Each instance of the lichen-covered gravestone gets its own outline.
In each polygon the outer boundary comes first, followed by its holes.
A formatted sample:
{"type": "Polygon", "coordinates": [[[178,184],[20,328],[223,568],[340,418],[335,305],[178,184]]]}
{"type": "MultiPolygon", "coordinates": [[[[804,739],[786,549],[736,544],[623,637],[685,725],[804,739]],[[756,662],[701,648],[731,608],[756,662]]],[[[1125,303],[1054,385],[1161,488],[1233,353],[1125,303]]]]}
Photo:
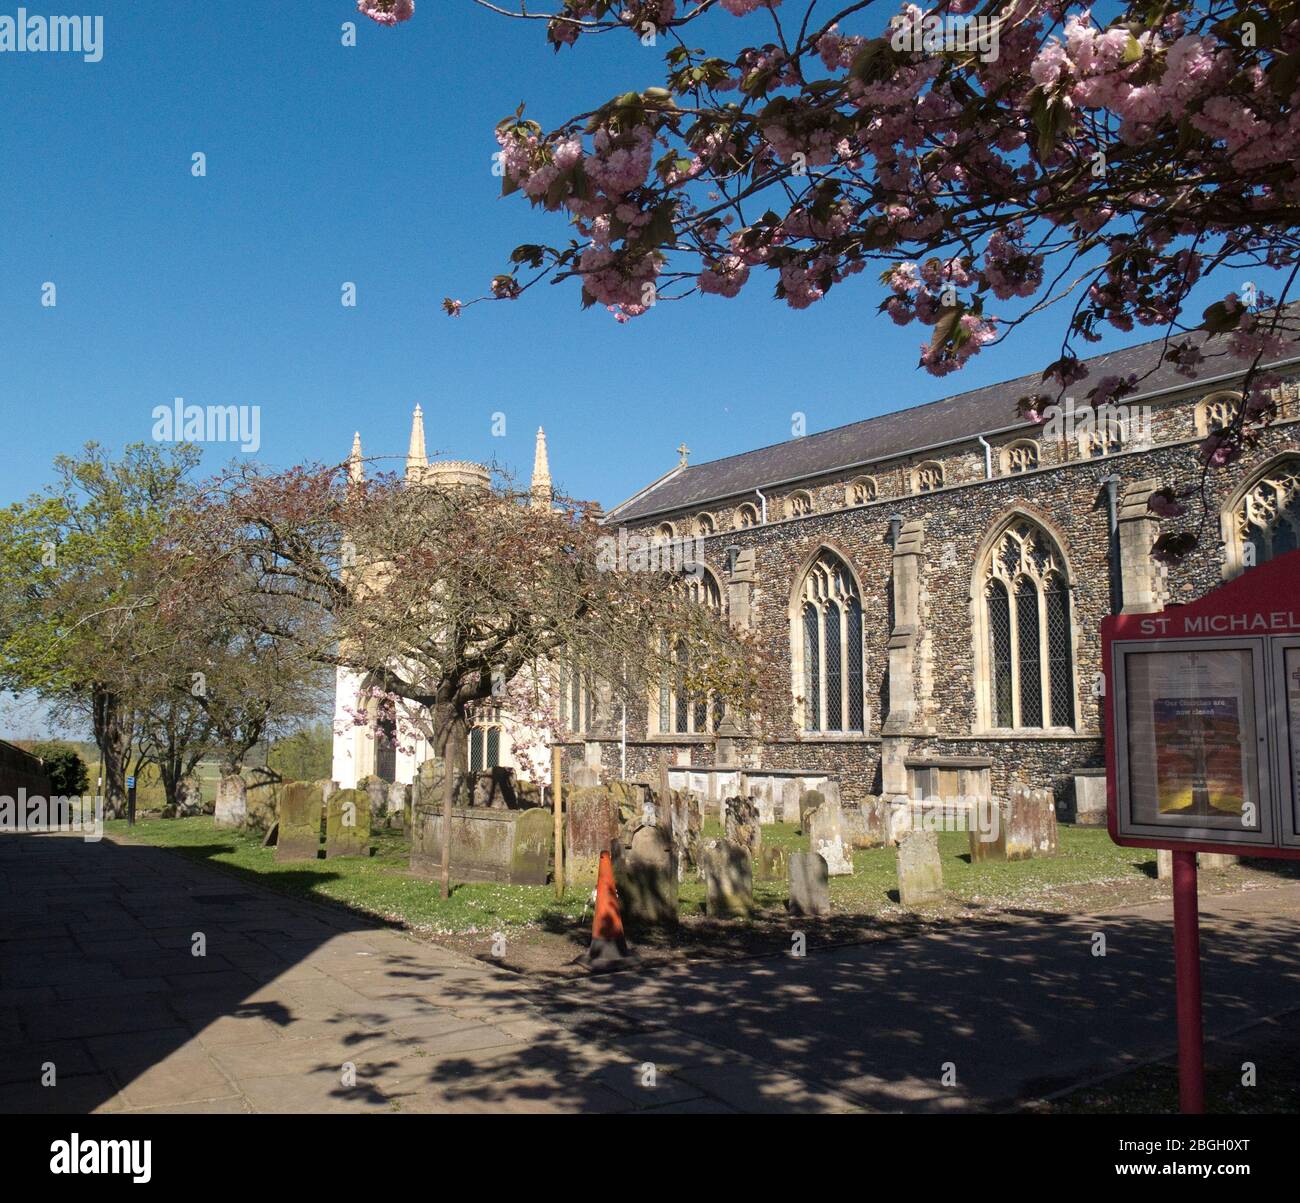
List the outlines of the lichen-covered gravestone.
{"type": "Polygon", "coordinates": [[[359,790],[341,790],[331,796],[326,805],[326,857],[368,857],[370,850],[370,799],[366,792],[359,790]]]}
{"type": "Polygon", "coordinates": [[[1012,861],[1031,858],[1035,845],[1035,821],[1033,791],[1024,785],[1012,785],[1009,791],[1007,813],[1006,859],[1012,861]]]}
{"type": "Polygon", "coordinates": [[[761,825],[757,807],[751,798],[734,797],[724,800],[724,839],[729,843],[741,845],[747,848],[752,859],[757,860],[761,847],[761,825]]]}
{"type": "Polygon", "coordinates": [[[674,926],[678,920],[678,880],[670,836],[659,827],[645,826],[636,831],[628,849],[615,842],[614,870],[617,888],[624,919],[634,926],[674,926]]]}
{"type": "Polygon", "coordinates": [[[804,795],[801,782],[796,779],[787,779],[781,783],[781,803],[780,812],[782,821],[789,823],[802,823],[801,801],[804,795]]]}
{"type": "Polygon", "coordinates": [[[915,829],[905,834],[899,843],[897,861],[900,899],[903,905],[910,907],[921,903],[943,899],[942,869],[939,855],[937,834],[933,831],[915,829]]]}
{"type": "Polygon", "coordinates": [[[1033,852],[1034,856],[1055,856],[1058,850],[1058,836],[1055,804],[1053,794],[1048,789],[1037,789],[1032,791],[1033,835],[1034,839],[1033,852]]]}
{"type": "Polygon", "coordinates": [[[683,791],[673,791],[671,796],[673,849],[679,883],[684,879],[687,872],[698,872],[700,866],[702,842],[701,830],[702,822],[700,803],[694,794],[683,791]]]}
{"type": "Polygon", "coordinates": [[[387,797],[386,818],[389,826],[402,827],[410,807],[411,786],[397,783],[393,783],[388,786],[387,797]]]}
{"type": "Polygon", "coordinates": [[[364,793],[367,797],[369,810],[372,821],[382,823],[386,813],[388,783],[382,778],[376,775],[368,775],[360,780],[357,785],[357,790],[364,793]]]}
{"type": "Polygon", "coordinates": [[[829,801],[825,801],[807,816],[807,827],[811,850],[819,854],[826,860],[829,876],[851,876],[853,872],[852,856],[845,839],[840,804],[829,801]]]}
{"type": "Polygon", "coordinates": [[[319,783],[289,782],[282,787],[280,797],[276,861],[316,860],[319,847],[322,809],[322,792],[319,783]]]}
{"type": "Polygon", "coordinates": [[[1007,861],[1007,822],[1001,808],[997,803],[987,806],[980,806],[972,810],[969,828],[969,844],[971,863],[1007,861]]]}
{"type": "Polygon", "coordinates": [[[221,777],[217,786],[214,814],[214,826],[221,828],[244,827],[247,821],[247,784],[242,776],[235,774],[221,777]]]}
{"type": "Polygon", "coordinates": [[[809,815],[825,803],[825,796],[819,791],[808,791],[801,796],[798,805],[798,815],[799,829],[801,833],[807,834],[809,830],[809,815]]]}
{"type": "Polygon", "coordinates": [[[828,867],[824,858],[815,852],[796,852],[789,857],[789,894],[788,909],[793,915],[808,916],[823,916],[831,914],[828,867]]]}
{"type": "Polygon", "coordinates": [[[748,917],[753,911],[752,863],[749,849],[745,846],[722,841],[705,850],[701,861],[706,888],[706,913],[713,917],[748,917]]]}
{"type": "Polygon", "coordinates": [[[880,797],[870,796],[860,803],[844,803],[840,807],[844,838],[851,847],[861,849],[883,847],[888,841],[888,828],[887,805],[880,797]]]}
{"type": "Polygon", "coordinates": [[[756,880],[773,881],[785,880],[787,874],[787,851],[779,846],[763,846],[760,850],[759,857],[754,863],[754,871],[756,880]]]}
{"type": "Polygon", "coordinates": [[[600,854],[609,851],[619,834],[620,818],[618,799],[609,788],[598,786],[574,786],[564,792],[566,862],[566,876],[573,883],[595,883],[597,876],[600,854]]]}

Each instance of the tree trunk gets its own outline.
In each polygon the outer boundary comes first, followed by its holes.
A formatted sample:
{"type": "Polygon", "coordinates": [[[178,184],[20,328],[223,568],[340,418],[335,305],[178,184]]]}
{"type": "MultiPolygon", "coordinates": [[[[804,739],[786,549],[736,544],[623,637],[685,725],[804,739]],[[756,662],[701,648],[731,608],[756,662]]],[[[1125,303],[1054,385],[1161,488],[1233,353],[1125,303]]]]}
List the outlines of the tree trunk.
{"type": "Polygon", "coordinates": [[[443,827],[441,876],[441,897],[446,900],[450,895],[450,866],[452,826],[452,814],[457,776],[466,769],[466,726],[464,713],[451,705],[435,707],[434,715],[435,747],[443,761],[444,771],[443,827]]]}
{"type": "Polygon", "coordinates": [[[104,771],[103,787],[106,817],[119,818],[125,813],[126,799],[126,772],[131,750],[131,732],[123,717],[121,700],[111,692],[96,686],[92,688],[92,722],[94,738],[103,759],[104,771]]]}

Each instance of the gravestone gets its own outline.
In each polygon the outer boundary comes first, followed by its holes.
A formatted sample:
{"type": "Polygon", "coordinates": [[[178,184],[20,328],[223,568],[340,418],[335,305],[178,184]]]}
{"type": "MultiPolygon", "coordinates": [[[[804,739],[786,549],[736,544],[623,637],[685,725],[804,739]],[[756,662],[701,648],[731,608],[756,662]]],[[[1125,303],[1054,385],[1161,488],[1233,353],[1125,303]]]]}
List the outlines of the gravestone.
{"type": "Polygon", "coordinates": [[[398,783],[391,783],[388,788],[387,794],[386,819],[390,826],[403,827],[409,809],[412,790],[411,786],[398,783]]]}
{"type": "Polygon", "coordinates": [[[1201,852],[1197,854],[1198,860],[1198,867],[1203,870],[1218,871],[1224,871],[1239,863],[1239,857],[1231,854],[1224,854],[1201,852]]]}
{"type": "Polygon", "coordinates": [[[672,841],[678,881],[684,880],[687,872],[698,872],[700,867],[702,838],[701,833],[702,819],[699,799],[689,792],[674,791],[672,798],[672,841]]]}
{"type": "Polygon", "coordinates": [[[1007,810],[1006,858],[1011,861],[1027,859],[1033,855],[1036,837],[1035,808],[1031,789],[1021,784],[1015,784],[1010,787],[1007,810]]]}
{"type": "Polygon", "coordinates": [[[243,827],[247,821],[247,785],[243,777],[236,774],[222,777],[218,782],[214,815],[215,826],[220,828],[243,827]]]}
{"type": "Polygon", "coordinates": [[[316,860],[319,849],[322,811],[322,798],[319,784],[304,782],[289,782],[281,786],[276,851],[276,861],[316,860]]]}
{"type": "Polygon", "coordinates": [[[473,807],[487,809],[514,809],[517,804],[513,770],[503,767],[496,767],[471,776],[471,803],[473,807]]]}
{"type": "Polygon", "coordinates": [[[944,897],[941,862],[939,856],[937,834],[933,831],[916,829],[904,835],[898,846],[898,873],[900,902],[907,907],[930,901],[940,900],[944,897]]]}
{"type": "Polygon", "coordinates": [[[186,777],[179,784],[176,812],[178,817],[192,817],[203,813],[204,808],[202,798],[201,785],[196,777],[186,777]]]}
{"type": "Polygon", "coordinates": [[[768,881],[784,880],[787,875],[787,864],[788,858],[786,850],[780,847],[772,846],[763,846],[760,850],[754,869],[756,879],[768,881]]]}
{"type": "Polygon", "coordinates": [[[600,774],[593,766],[583,763],[576,768],[570,775],[570,786],[576,788],[595,788],[601,785],[600,774]]]}
{"type": "Polygon", "coordinates": [[[419,802],[427,807],[442,802],[442,790],[444,778],[443,762],[440,758],[432,757],[422,762],[418,767],[412,789],[412,808],[419,802]]]}
{"type": "MultiPolygon", "coordinates": [[[[454,880],[465,882],[498,882],[515,885],[543,885],[548,881],[553,861],[554,834],[553,814],[547,809],[452,808],[450,869],[454,880]]],[[[416,809],[412,826],[410,868],[417,875],[437,877],[441,874],[443,819],[442,804],[426,806],[422,801],[416,809]]]]}
{"type": "Polygon", "coordinates": [[[360,790],[340,790],[331,795],[326,805],[326,858],[351,857],[368,857],[370,853],[370,798],[367,792],[360,790]]]}
{"type": "Polygon", "coordinates": [[[870,796],[861,803],[845,803],[840,806],[841,818],[845,841],[853,848],[861,849],[883,847],[888,841],[887,806],[881,798],[870,796]]]}
{"type": "Polygon", "coordinates": [[[819,791],[814,790],[803,793],[798,803],[798,820],[800,832],[807,835],[809,831],[808,822],[808,816],[825,802],[825,796],[819,791]]]}
{"type": "Polygon", "coordinates": [[[842,800],[840,794],[840,784],[838,780],[828,779],[820,785],[818,790],[822,795],[825,801],[840,804],[842,800]]]}
{"type": "MultiPolygon", "coordinates": [[[[803,793],[801,782],[792,778],[780,782],[781,794],[781,817],[784,822],[801,824],[801,800],[803,793]]],[[[775,790],[777,784],[774,779],[773,787],[775,790]]]]}
{"type": "Polygon", "coordinates": [[[811,850],[819,854],[826,860],[829,876],[850,876],[853,872],[852,857],[845,839],[840,804],[824,801],[816,809],[807,813],[806,821],[811,850]]]}
{"type": "Polygon", "coordinates": [[[620,816],[618,798],[613,791],[602,786],[575,786],[564,791],[566,864],[566,877],[573,882],[595,883],[597,876],[600,854],[609,851],[620,835],[620,816]]]}
{"type": "Polygon", "coordinates": [[[995,803],[985,808],[973,810],[969,830],[969,846],[971,863],[1007,861],[1007,823],[1001,807],[995,803]],[[986,816],[987,830],[980,830],[980,821],[976,816],[986,816]]]}
{"type": "Polygon", "coordinates": [[[712,917],[748,917],[753,910],[752,862],[748,846],[715,841],[704,851],[702,868],[706,887],[706,913],[712,917]]]}
{"type": "Polygon", "coordinates": [[[1055,803],[1052,792],[1046,789],[1032,790],[1030,800],[1033,834],[1033,856],[1055,856],[1058,851],[1058,832],[1055,803]]]}
{"type": "Polygon", "coordinates": [[[1075,810],[1074,823],[1083,826],[1105,826],[1107,822],[1107,787],[1104,769],[1080,771],[1073,776],[1075,800],[1075,810]]]}
{"type": "MultiPolygon", "coordinates": [[[[278,820],[279,806],[279,796],[284,784],[270,779],[259,779],[249,783],[246,793],[246,826],[255,831],[268,833],[278,820]]],[[[276,841],[272,840],[268,846],[273,846],[276,841]]]]}
{"type": "Polygon", "coordinates": [[[625,922],[634,926],[675,926],[678,920],[678,879],[670,836],[660,828],[645,826],[636,831],[628,848],[615,841],[613,864],[619,900],[625,922]]]}
{"type": "Polygon", "coordinates": [[[813,852],[796,852],[789,857],[789,896],[787,908],[793,915],[822,917],[831,914],[828,867],[823,857],[813,852]]]}
{"type": "Polygon", "coordinates": [[[757,859],[761,845],[761,826],[757,807],[750,798],[733,797],[725,799],[724,808],[724,837],[727,842],[742,845],[748,848],[752,859],[757,859]]]}
{"type": "Polygon", "coordinates": [[[326,803],[333,794],[339,790],[339,783],[330,779],[320,779],[316,784],[322,804],[326,803]]]}
{"type": "Polygon", "coordinates": [[[365,793],[372,822],[382,824],[386,816],[388,783],[382,778],[374,774],[363,777],[357,784],[357,791],[365,793]]]}
{"type": "Polygon", "coordinates": [[[761,789],[752,796],[758,813],[758,820],[761,825],[769,825],[776,822],[775,804],[771,797],[770,791],[761,789]]]}
{"type": "Polygon", "coordinates": [[[1161,880],[1170,880],[1173,876],[1173,868],[1172,851],[1168,849],[1157,849],[1156,854],[1157,878],[1161,880]]]}

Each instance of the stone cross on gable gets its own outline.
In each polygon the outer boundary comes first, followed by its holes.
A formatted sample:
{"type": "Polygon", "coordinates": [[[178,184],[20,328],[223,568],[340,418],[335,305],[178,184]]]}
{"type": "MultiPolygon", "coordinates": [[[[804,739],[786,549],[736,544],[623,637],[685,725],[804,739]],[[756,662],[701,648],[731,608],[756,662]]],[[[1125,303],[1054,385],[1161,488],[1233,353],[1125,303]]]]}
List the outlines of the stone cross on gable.
{"type": "Polygon", "coordinates": [[[684,467],[688,465],[689,447],[683,442],[677,449],[679,456],[679,464],[684,467]]]}

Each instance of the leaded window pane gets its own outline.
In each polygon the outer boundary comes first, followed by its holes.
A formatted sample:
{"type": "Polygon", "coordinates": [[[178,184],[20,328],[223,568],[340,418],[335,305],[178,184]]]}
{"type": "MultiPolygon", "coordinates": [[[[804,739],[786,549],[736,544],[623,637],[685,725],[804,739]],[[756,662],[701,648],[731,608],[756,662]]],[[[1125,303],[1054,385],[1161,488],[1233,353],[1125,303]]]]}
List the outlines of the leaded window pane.
{"type": "Polygon", "coordinates": [[[839,607],[833,602],[828,604],[824,614],[826,671],[826,731],[840,731],[843,727],[841,639],[841,619],[839,607]]]}
{"type": "Polygon", "coordinates": [[[475,728],[470,731],[469,740],[469,771],[474,772],[480,772],[483,768],[483,733],[481,729],[475,728]]]}
{"type": "Polygon", "coordinates": [[[1016,599],[1021,721],[1020,727],[1037,728],[1043,726],[1041,664],[1038,600],[1038,591],[1031,581],[1023,576],[1017,584],[1016,599]]]}
{"type": "Polygon", "coordinates": [[[803,610],[804,634],[804,672],[805,728],[810,731],[820,730],[820,628],[817,609],[810,603],[805,603],[803,610]]]}
{"type": "Polygon", "coordinates": [[[854,597],[847,603],[846,614],[847,637],[846,656],[848,694],[848,730],[856,732],[864,731],[863,630],[863,615],[861,605],[854,597]]]}
{"type": "Polygon", "coordinates": [[[496,727],[488,728],[486,740],[486,767],[491,768],[500,767],[500,729],[496,727]]]}
{"type": "Polygon", "coordinates": [[[678,674],[675,692],[675,732],[681,734],[689,733],[689,723],[690,701],[686,687],[686,679],[688,667],[688,651],[684,645],[679,644],[677,654],[678,674]]]}
{"type": "Polygon", "coordinates": [[[995,579],[988,584],[987,605],[992,658],[993,702],[995,726],[1010,728],[1014,725],[1013,708],[1010,619],[1008,595],[1004,585],[995,579]]]}
{"type": "Polygon", "coordinates": [[[1045,596],[1048,631],[1049,681],[1052,726],[1071,728],[1074,724],[1073,689],[1070,638],[1069,599],[1063,582],[1058,578],[1054,578],[1045,596]]]}

